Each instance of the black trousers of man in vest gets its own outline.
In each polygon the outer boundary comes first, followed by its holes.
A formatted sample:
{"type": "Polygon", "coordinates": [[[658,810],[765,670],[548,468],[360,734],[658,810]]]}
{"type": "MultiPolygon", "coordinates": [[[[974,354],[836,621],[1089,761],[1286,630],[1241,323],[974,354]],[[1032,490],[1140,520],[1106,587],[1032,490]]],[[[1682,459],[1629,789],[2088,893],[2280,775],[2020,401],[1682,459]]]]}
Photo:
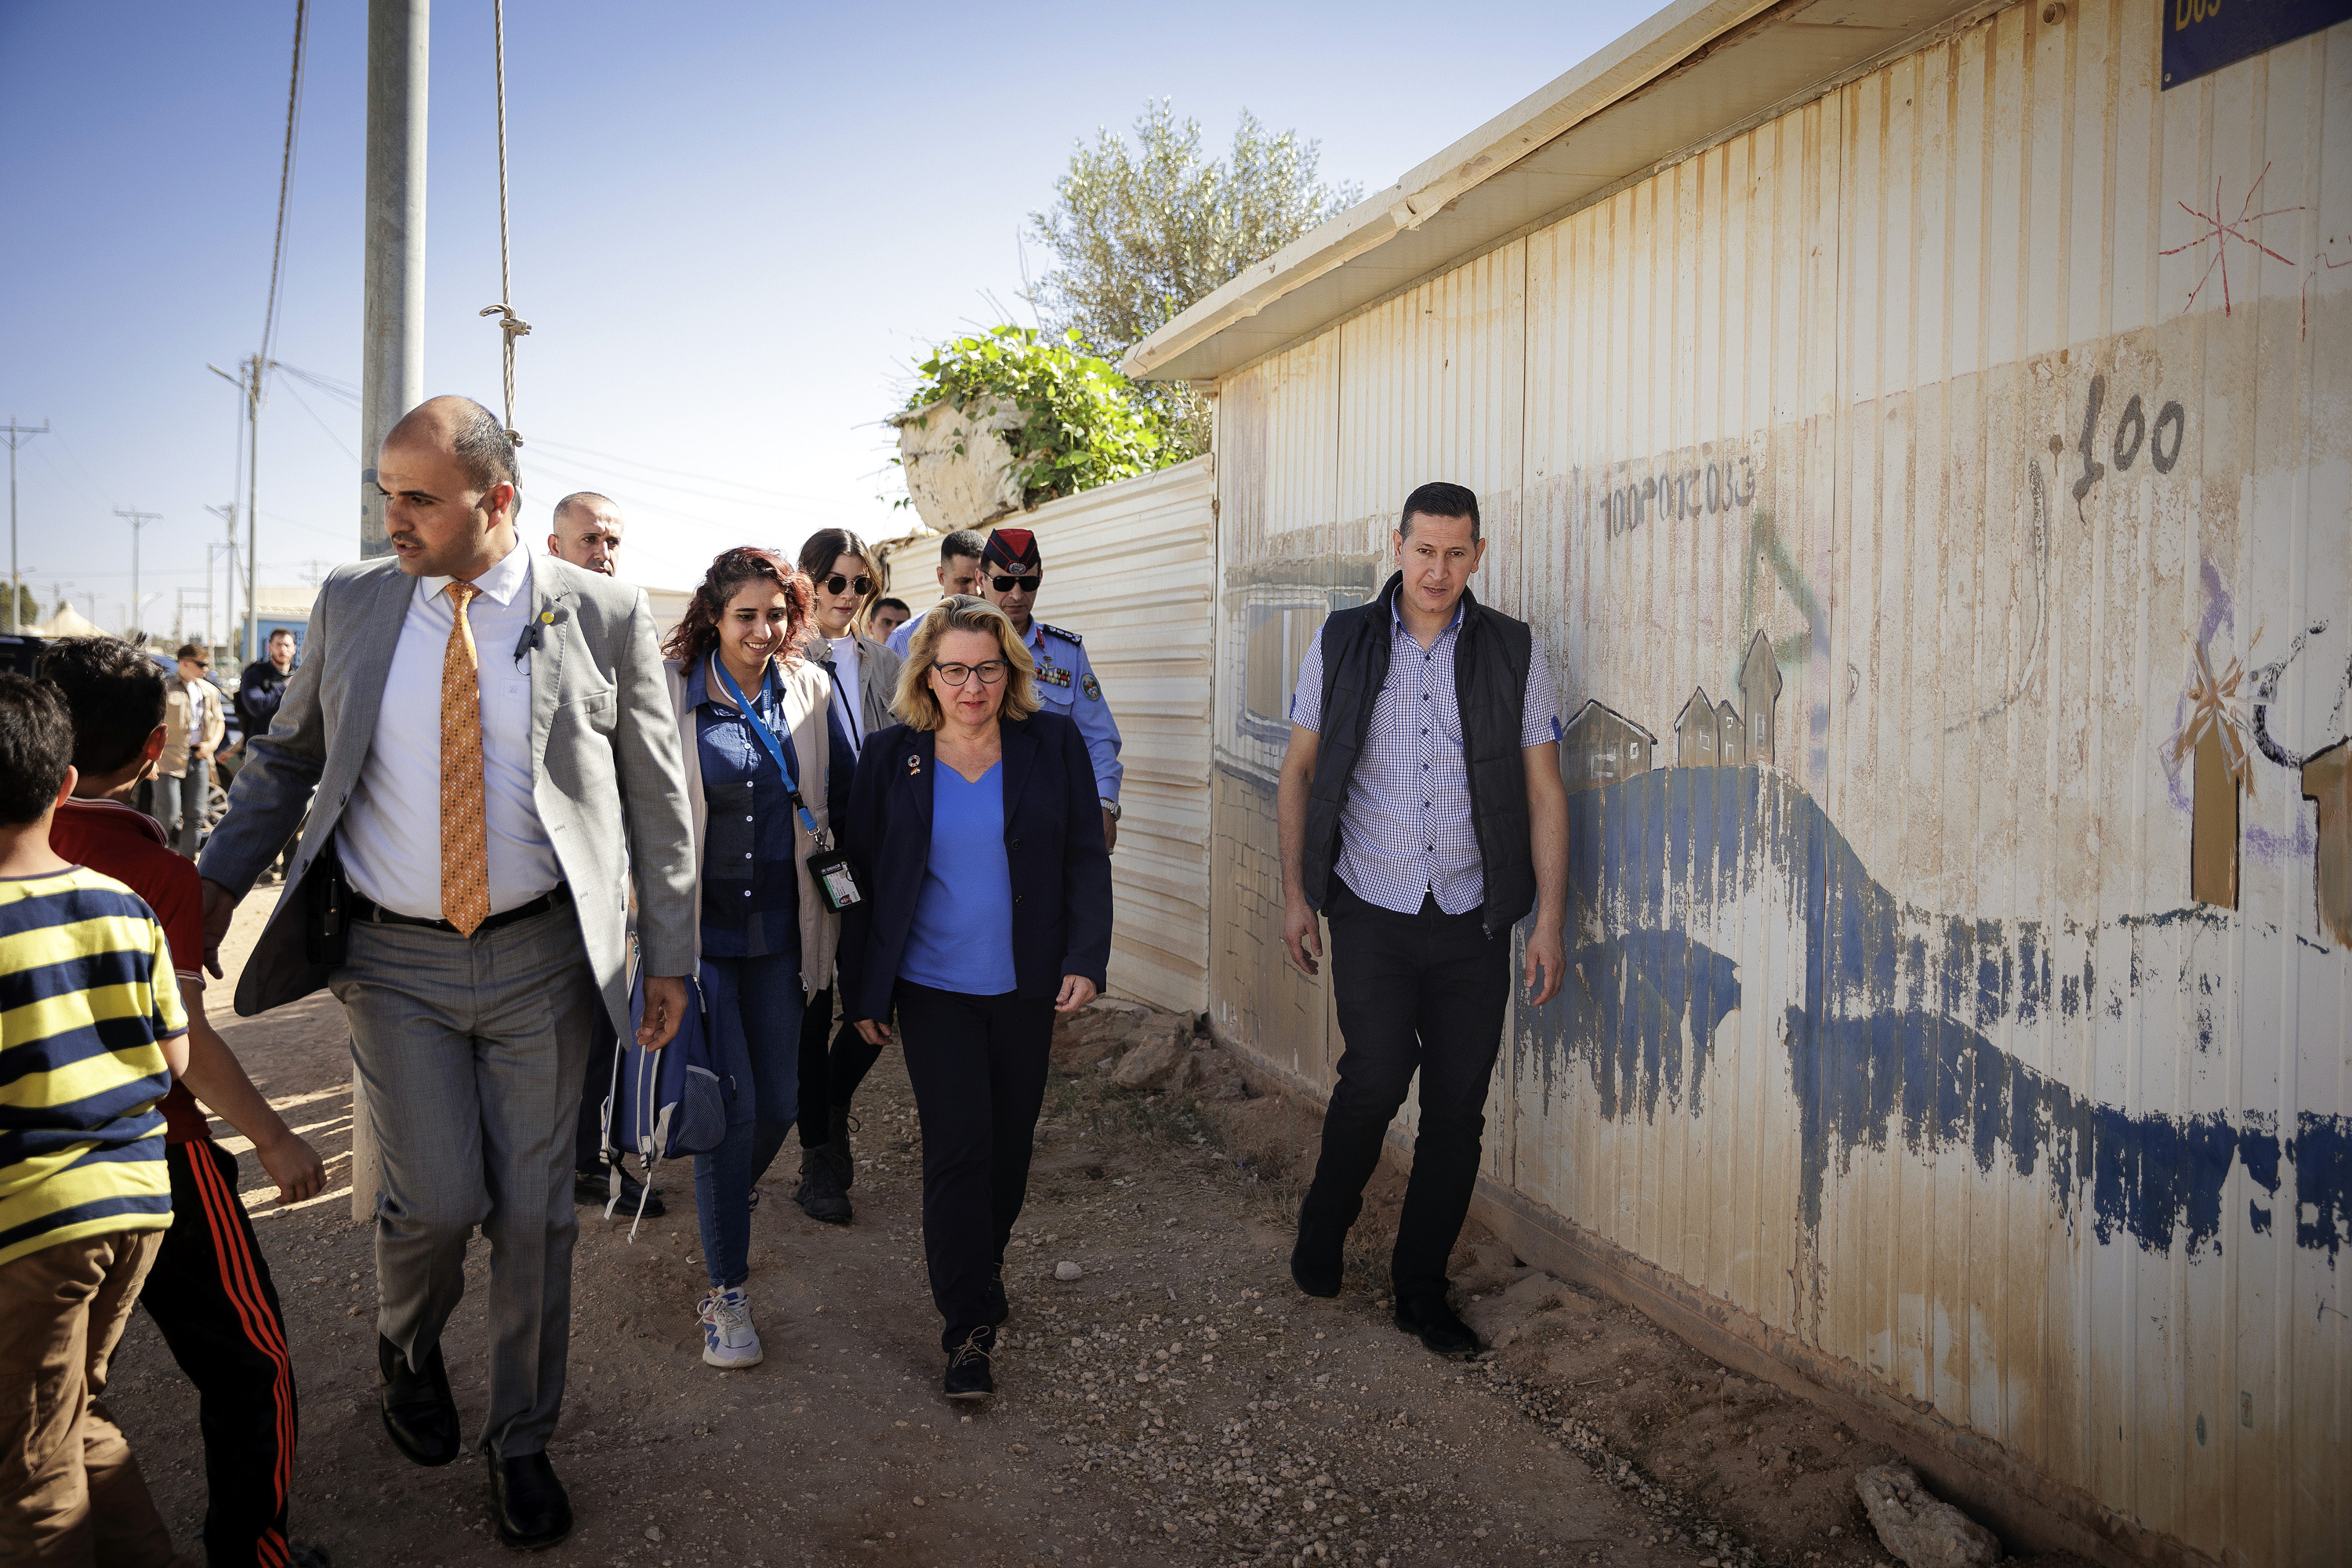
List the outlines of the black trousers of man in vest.
{"type": "Polygon", "coordinates": [[[1420,1126],[1391,1264],[1397,1302],[1444,1301],[1448,1258],[1466,1215],[1480,1163],[1486,1100],[1499,1049],[1511,984],[1509,929],[1487,936],[1478,910],[1449,916],[1426,894],[1419,912],[1401,914],[1363,900],[1335,876],[1328,910],[1333,994],[1345,1047],[1328,1108],[1315,1176],[1301,1211],[1301,1227],[1343,1233],[1360,1213],[1363,1189],[1378,1164],[1385,1134],[1419,1070],[1420,1126]]]}

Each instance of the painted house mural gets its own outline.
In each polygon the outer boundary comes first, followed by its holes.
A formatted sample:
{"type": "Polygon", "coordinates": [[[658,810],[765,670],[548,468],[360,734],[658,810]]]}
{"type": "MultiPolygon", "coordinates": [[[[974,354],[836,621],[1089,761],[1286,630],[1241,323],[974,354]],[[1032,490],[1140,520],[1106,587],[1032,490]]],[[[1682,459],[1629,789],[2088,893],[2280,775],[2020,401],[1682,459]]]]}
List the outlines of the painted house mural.
{"type": "MultiPolygon", "coordinates": [[[[2318,32],[2163,91],[2153,9],[2093,1],[1966,19],[1927,44],[1217,373],[1220,527],[1210,1012],[1224,1038],[1312,1090],[1328,1087],[1339,1046],[1327,987],[1284,964],[1273,786],[1301,639],[1384,580],[1393,505],[1416,482],[1444,477],[1480,492],[1491,542],[1475,591],[1538,628],[1559,680],[1571,826],[1570,984],[1543,1009],[1519,1005],[1488,1111],[1488,1211],[1573,1246],[2144,1560],[2336,1563],[2352,1531],[2352,25],[2318,32]]],[[[1266,331],[1267,285],[1232,330],[1266,331]]]]}

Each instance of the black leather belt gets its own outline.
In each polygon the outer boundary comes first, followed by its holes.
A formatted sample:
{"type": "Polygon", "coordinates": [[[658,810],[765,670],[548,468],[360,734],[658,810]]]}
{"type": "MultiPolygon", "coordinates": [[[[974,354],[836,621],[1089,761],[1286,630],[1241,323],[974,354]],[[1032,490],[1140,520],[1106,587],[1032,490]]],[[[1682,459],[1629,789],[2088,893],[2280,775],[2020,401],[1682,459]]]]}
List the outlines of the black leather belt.
{"type": "MultiPolygon", "coordinates": [[[[483,921],[473,934],[478,936],[573,903],[568,884],[559,884],[548,893],[517,907],[493,914],[483,921]]],[[[457,928],[446,920],[415,917],[386,910],[353,889],[350,894],[353,920],[369,922],[419,927],[457,934],[457,928]]]]}

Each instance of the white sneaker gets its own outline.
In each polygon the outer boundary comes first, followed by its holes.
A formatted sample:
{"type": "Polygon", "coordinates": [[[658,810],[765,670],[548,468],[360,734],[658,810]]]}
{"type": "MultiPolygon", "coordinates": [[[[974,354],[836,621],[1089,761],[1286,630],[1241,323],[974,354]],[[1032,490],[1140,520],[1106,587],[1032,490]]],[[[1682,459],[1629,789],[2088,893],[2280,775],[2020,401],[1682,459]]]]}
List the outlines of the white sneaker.
{"type": "Polygon", "coordinates": [[[698,1316],[704,1327],[705,1344],[701,1359],[708,1364],[724,1369],[739,1369],[758,1365],[763,1359],[763,1350],[752,1321],[748,1295],[739,1287],[707,1295],[698,1305],[698,1316]]]}

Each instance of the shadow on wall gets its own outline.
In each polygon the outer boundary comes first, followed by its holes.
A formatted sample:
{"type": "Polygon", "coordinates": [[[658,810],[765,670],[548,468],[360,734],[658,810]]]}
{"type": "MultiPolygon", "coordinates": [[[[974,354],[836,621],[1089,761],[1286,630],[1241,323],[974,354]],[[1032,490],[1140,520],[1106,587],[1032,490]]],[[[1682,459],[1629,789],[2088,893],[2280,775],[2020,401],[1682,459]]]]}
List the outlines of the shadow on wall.
{"type": "MultiPolygon", "coordinates": [[[[2228,976],[2198,964],[2200,933],[2229,931],[2242,918],[2196,906],[2060,934],[2082,964],[2061,971],[2042,921],[1964,920],[1904,905],[1876,880],[1812,798],[1779,770],[1746,763],[1652,770],[1571,793],[1570,977],[1554,1003],[1520,1011],[1522,1038],[1540,1060],[1546,1092],[1571,1063],[1583,1070],[1604,1120],[1656,1119],[1662,1103],[1695,1117],[1723,1021],[1744,999],[1740,967],[1728,954],[1745,923],[1786,921],[1789,971],[1756,1005],[1780,1005],[1779,1039],[1800,1115],[1801,1220],[1818,1229],[1827,1172],[1897,1136],[1916,1153],[1964,1145],[1980,1171],[2042,1177],[2071,1224],[2084,1213],[2102,1243],[2126,1233],[2146,1250],[2217,1247],[2225,1186],[2233,1161],[2273,1199],[2293,1165],[2295,1245],[2336,1255],[2352,1237],[2352,1118],[2301,1112],[2286,1135],[2268,1113],[2141,1114],[2098,1102],[2050,1078],[1993,1043],[2002,1025],[2032,1028],[2050,1012],[2073,1021],[2165,984],[2165,960],[2184,999],[2210,998],[2228,976]],[[2128,958],[2102,991],[2095,956],[2120,948],[2128,958]]],[[[2295,942],[2273,928],[2243,921],[2248,948],[2295,942]]],[[[2271,1228],[2272,1210],[2255,1201],[2249,1220],[2258,1233],[2271,1228]]],[[[2340,952],[2300,952],[2303,962],[2343,963],[2340,952]]],[[[2197,1012],[2210,1046],[2210,1009],[2197,1012]]]]}

